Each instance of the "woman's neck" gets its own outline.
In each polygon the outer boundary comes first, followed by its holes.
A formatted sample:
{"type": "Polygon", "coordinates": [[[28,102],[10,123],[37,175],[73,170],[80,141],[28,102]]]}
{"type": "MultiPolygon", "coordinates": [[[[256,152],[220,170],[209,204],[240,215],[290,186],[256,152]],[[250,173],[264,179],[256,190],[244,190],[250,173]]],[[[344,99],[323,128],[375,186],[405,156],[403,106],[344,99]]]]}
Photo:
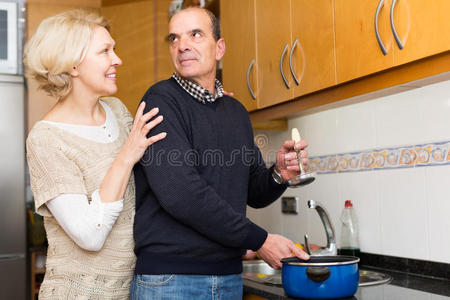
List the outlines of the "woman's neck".
{"type": "Polygon", "coordinates": [[[58,101],[52,109],[45,115],[43,119],[48,121],[59,122],[78,125],[98,126],[104,124],[106,120],[106,114],[97,97],[78,97],[72,93],[63,99],[58,101]]]}

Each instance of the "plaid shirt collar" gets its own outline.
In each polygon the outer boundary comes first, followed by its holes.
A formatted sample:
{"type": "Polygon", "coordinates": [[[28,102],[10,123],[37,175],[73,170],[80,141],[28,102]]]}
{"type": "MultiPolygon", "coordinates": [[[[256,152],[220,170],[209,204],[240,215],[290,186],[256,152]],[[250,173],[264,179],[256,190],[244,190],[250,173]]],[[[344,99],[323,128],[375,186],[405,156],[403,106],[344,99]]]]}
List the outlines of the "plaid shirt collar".
{"type": "Polygon", "coordinates": [[[224,96],[224,91],[222,85],[219,80],[215,79],[215,92],[214,96],[211,92],[197,84],[181,77],[175,72],[172,76],[184,90],[200,102],[204,104],[207,102],[213,103],[216,99],[224,96]]]}

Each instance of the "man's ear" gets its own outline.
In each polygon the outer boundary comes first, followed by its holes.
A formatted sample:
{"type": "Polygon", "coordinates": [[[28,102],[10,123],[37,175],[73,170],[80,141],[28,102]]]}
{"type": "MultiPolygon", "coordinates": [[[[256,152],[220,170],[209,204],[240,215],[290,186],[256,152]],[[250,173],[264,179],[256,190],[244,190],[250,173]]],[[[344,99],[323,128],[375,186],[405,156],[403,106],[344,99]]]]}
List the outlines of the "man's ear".
{"type": "Polygon", "coordinates": [[[221,60],[225,53],[226,46],[225,45],[225,40],[222,38],[221,38],[217,41],[216,46],[216,60],[219,61],[221,60]]]}

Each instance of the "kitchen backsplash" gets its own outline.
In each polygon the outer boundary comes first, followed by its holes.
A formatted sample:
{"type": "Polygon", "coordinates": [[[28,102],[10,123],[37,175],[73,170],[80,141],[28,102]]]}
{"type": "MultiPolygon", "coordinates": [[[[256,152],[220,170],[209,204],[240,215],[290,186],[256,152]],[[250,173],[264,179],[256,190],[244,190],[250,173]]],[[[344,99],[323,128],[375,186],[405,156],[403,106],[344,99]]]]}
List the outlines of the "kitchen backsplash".
{"type": "Polygon", "coordinates": [[[308,167],[306,172],[314,172],[320,174],[342,172],[352,172],[376,170],[381,170],[389,168],[408,168],[424,166],[430,166],[446,164],[450,164],[450,152],[449,154],[450,141],[415,145],[407,145],[394,148],[376,149],[372,149],[360,152],[334,154],[323,156],[310,157],[308,167]]]}
{"type": "Polygon", "coordinates": [[[291,129],[297,126],[303,138],[309,142],[308,150],[310,159],[309,170],[316,172],[316,180],[310,185],[300,188],[287,190],[283,196],[298,196],[300,207],[298,216],[281,214],[280,200],[265,209],[248,209],[248,217],[272,233],[281,234],[302,243],[304,234],[308,234],[312,243],[326,245],[325,232],[316,211],[307,208],[306,201],[312,199],[323,203],[330,215],[339,242],[341,228],[339,218],[346,199],[352,200],[359,222],[361,251],[371,253],[450,263],[450,191],[449,187],[450,173],[450,80],[435,84],[380,98],[304,115],[288,120],[288,131],[255,131],[255,139],[267,163],[274,162],[276,152],[284,141],[290,138],[291,129]]]}

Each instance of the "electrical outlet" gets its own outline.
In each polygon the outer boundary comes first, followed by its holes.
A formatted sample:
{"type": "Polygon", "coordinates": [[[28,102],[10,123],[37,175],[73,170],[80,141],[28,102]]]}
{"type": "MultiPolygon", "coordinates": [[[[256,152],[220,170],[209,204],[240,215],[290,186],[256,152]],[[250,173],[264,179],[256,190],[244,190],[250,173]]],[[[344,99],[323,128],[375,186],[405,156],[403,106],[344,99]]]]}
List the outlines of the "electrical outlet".
{"type": "Polygon", "coordinates": [[[299,197],[282,197],[282,213],[287,214],[298,214],[299,201],[299,197]]]}

